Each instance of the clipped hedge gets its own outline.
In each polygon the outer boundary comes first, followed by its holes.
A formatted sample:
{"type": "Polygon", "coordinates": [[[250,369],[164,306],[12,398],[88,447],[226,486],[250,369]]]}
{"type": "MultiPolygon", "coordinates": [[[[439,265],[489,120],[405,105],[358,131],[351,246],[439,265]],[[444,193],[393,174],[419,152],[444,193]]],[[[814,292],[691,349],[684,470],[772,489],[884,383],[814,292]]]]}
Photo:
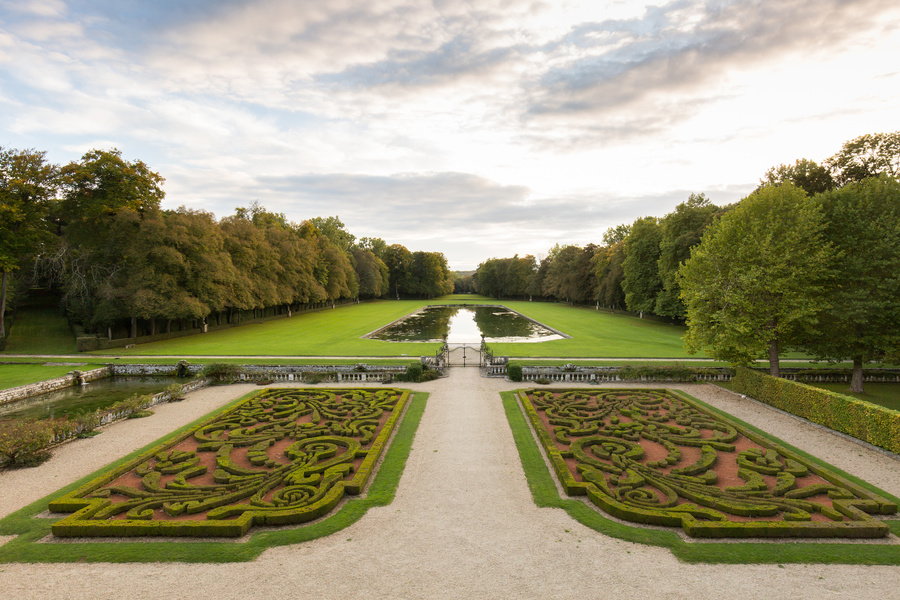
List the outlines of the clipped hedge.
{"type": "Polygon", "coordinates": [[[842,394],[771,376],[745,368],[738,368],[732,383],[732,390],[795,415],[893,452],[900,453],[900,412],[842,394]]]}

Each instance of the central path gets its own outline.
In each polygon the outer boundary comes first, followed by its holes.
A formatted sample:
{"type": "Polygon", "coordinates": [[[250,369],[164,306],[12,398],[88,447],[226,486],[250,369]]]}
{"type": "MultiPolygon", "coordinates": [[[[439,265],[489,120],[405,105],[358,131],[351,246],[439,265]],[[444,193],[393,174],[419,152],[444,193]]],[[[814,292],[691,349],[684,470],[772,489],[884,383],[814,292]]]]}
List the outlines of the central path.
{"type": "MultiPolygon", "coordinates": [[[[500,389],[514,389],[517,384],[481,378],[477,368],[454,368],[449,378],[408,386],[431,393],[393,504],[372,509],[359,522],[331,536],[303,544],[270,549],[253,562],[229,564],[132,564],[0,565],[0,598],[22,600],[33,598],[179,598],[354,599],[480,599],[543,598],[554,599],[614,597],[618,599],[783,598],[887,598],[896,593],[897,568],[808,565],[688,565],[677,562],[667,550],[618,541],[581,526],[560,509],[539,509],[533,503],[499,396],[500,389]]],[[[92,442],[120,443],[119,455],[135,442],[132,428],[145,425],[124,423],[110,428],[97,438],[60,447],[59,461],[68,453],[79,453],[87,463],[99,447],[92,442]]],[[[77,475],[52,471],[53,461],[35,470],[33,479],[12,478],[0,472],[0,486],[48,479],[54,490],[77,475]]],[[[205,402],[203,394],[237,396],[256,386],[236,386],[199,392],[194,402],[205,402]]],[[[188,409],[192,402],[162,406],[156,418],[188,409]]],[[[49,492],[34,490],[36,500],[49,492]]]]}

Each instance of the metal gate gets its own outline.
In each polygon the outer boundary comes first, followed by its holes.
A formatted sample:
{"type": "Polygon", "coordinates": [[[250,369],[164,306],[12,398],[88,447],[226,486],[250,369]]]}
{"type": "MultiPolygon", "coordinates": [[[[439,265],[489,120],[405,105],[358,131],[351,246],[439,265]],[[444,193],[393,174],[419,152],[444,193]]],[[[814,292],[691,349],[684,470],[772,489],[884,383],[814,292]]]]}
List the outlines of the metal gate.
{"type": "Polygon", "coordinates": [[[477,344],[448,344],[449,348],[449,365],[452,367],[480,367],[482,360],[481,346],[477,344]]]}

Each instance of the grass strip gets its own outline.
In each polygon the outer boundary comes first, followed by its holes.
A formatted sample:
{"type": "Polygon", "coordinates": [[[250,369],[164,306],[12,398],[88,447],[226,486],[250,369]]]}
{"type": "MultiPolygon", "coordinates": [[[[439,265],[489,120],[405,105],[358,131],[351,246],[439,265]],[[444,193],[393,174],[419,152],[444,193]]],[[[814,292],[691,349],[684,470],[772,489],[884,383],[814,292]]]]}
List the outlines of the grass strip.
{"type": "MultiPolygon", "coordinates": [[[[900,547],[880,544],[834,543],[781,541],[777,543],[729,542],[686,542],[672,530],[634,527],[608,519],[599,512],[580,501],[561,497],[516,396],[516,391],[501,392],[503,404],[535,504],[540,507],[562,508],[576,521],[602,534],[625,541],[667,548],[679,559],[691,563],[752,564],[802,563],[809,564],[837,564],[900,565],[900,547]]],[[[817,464],[833,470],[868,490],[896,502],[897,498],[802,451],[728,414],[692,397],[688,397],[714,412],[722,415],[817,464]]],[[[900,519],[886,520],[895,535],[900,534],[900,519]]]]}
{"type": "MultiPolygon", "coordinates": [[[[253,534],[247,543],[238,543],[215,539],[193,542],[122,542],[96,541],[52,544],[36,543],[48,535],[55,519],[34,518],[47,509],[49,502],[87,483],[104,471],[124,463],[166,440],[182,433],[210,416],[205,416],[54,493],[0,520],[0,535],[18,535],[0,548],[0,562],[47,563],[88,562],[165,562],[210,563],[239,562],[253,560],[269,547],[300,543],[333,534],[358,521],[371,507],[388,505],[392,502],[427,401],[428,393],[414,392],[396,434],[372,483],[364,497],[351,497],[336,514],[310,525],[273,531],[263,531],[253,534]]],[[[215,412],[228,410],[255,392],[251,392],[215,412]]]]}

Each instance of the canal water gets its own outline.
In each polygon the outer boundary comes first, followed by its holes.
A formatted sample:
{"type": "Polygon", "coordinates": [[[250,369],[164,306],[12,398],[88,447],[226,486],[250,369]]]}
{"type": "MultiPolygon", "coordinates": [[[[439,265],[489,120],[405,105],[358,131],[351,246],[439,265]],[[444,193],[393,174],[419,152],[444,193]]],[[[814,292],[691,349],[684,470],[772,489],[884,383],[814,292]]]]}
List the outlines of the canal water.
{"type": "Polygon", "coordinates": [[[482,334],[488,343],[521,343],[540,342],[561,339],[565,337],[545,326],[505,307],[499,306],[427,306],[366,337],[385,341],[406,342],[442,342],[445,335],[449,344],[471,344],[480,343],[482,334]]]}
{"type": "Polygon", "coordinates": [[[107,407],[117,402],[128,398],[136,394],[140,395],[155,394],[163,391],[175,382],[183,383],[189,380],[163,376],[142,376],[138,377],[120,376],[97,380],[81,386],[74,386],[0,405],[0,419],[47,418],[58,418],[107,407]]]}

